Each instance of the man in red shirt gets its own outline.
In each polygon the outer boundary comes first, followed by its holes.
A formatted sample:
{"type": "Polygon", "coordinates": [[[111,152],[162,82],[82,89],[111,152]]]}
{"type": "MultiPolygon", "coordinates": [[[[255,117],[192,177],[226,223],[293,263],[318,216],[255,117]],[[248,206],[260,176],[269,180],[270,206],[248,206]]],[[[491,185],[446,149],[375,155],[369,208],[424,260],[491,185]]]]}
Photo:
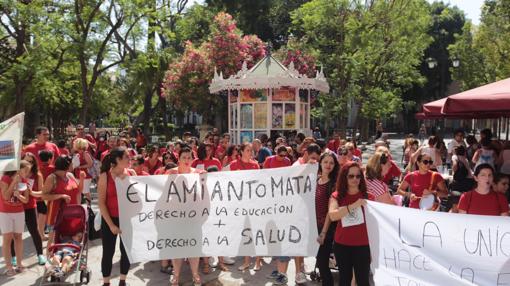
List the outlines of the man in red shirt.
{"type": "Polygon", "coordinates": [[[51,165],[57,157],[60,156],[60,151],[58,147],[53,143],[49,142],[49,138],[50,134],[48,128],[43,126],[35,128],[36,137],[36,141],[25,147],[24,152],[25,153],[29,152],[35,155],[39,166],[41,164],[41,160],[39,156],[39,152],[43,150],[49,151],[53,154],[53,158],[49,162],[51,165]]]}
{"type": "Polygon", "coordinates": [[[341,146],[341,142],[339,133],[335,131],[333,137],[334,138],[327,143],[327,148],[332,151],[336,153],[340,146],[341,146]]]}
{"type": "Polygon", "coordinates": [[[265,169],[272,168],[278,168],[291,166],[291,162],[288,158],[288,152],[286,146],[282,145],[281,145],[277,147],[276,151],[277,155],[275,155],[267,157],[263,165],[264,170],[265,169]]]}
{"type": "Polygon", "coordinates": [[[103,161],[104,157],[109,154],[110,150],[114,149],[114,148],[119,146],[120,141],[118,137],[116,136],[110,136],[107,141],[107,149],[101,153],[100,158],[101,161],[103,161]]]}

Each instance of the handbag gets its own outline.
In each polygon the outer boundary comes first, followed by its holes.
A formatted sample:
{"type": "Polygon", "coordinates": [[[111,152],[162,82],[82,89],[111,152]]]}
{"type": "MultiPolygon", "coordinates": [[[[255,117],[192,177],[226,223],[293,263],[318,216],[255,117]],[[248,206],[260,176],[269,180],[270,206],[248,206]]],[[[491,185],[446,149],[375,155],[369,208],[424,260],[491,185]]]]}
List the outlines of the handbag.
{"type": "Polygon", "coordinates": [[[89,231],[88,237],[90,241],[101,238],[101,232],[100,230],[96,230],[95,225],[96,215],[91,207],[89,200],[87,204],[88,216],[88,233],[89,231]]]}

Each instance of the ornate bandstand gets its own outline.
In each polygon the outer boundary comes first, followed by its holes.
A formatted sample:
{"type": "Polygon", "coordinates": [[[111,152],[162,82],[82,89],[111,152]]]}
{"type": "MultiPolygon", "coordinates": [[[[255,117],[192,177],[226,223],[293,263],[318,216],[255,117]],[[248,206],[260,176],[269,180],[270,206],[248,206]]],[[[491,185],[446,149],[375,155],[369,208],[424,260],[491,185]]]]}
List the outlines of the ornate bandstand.
{"type": "Polygon", "coordinates": [[[314,79],[299,73],[291,62],[288,68],[269,54],[248,71],[246,61],[238,73],[225,79],[222,74],[215,71],[213,80],[209,88],[211,93],[223,93],[228,95],[228,128],[235,144],[251,141],[255,138],[259,138],[262,134],[271,135],[295,130],[310,134],[310,108],[314,94],[320,92],[329,93],[329,86],[322,71],[317,71],[314,79]]]}

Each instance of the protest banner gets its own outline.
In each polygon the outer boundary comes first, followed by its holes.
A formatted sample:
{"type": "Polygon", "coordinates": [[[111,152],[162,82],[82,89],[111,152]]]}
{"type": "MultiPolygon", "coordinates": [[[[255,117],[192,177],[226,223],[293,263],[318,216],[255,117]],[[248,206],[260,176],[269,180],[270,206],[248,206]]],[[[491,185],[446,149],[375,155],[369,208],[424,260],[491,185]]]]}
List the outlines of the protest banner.
{"type": "Polygon", "coordinates": [[[1,123],[0,124],[0,171],[2,172],[18,170],[19,168],[19,162],[21,158],[22,138],[23,134],[24,118],[24,113],[19,113],[13,117],[1,123]]]}
{"type": "Polygon", "coordinates": [[[368,202],[367,210],[367,224],[372,260],[371,266],[374,277],[375,285],[387,286],[392,285],[398,286],[411,285],[493,285],[497,286],[510,285],[510,222],[508,217],[466,215],[436,212],[397,207],[380,203],[368,202]]]}
{"type": "Polygon", "coordinates": [[[132,263],[164,259],[190,257],[225,256],[315,256],[318,249],[315,213],[315,194],[317,175],[317,164],[275,169],[220,172],[201,174],[165,175],[128,177],[122,180],[116,180],[123,243],[132,263]]]}

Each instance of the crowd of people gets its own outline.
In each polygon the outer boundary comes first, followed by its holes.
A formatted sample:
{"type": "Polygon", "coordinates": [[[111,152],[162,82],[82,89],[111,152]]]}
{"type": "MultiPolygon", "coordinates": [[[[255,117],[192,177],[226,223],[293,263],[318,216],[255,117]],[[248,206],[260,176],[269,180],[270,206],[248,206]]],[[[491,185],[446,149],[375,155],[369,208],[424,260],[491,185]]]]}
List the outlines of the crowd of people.
{"type": "MultiPolygon", "coordinates": [[[[317,242],[320,246],[316,259],[323,285],[334,285],[330,264],[330,254],[334,253],[340,272],[338,285],[369,285],[370,253],[366,223],[353,224],[344,218],[351,216],[363,216],[367,200],[405,207],[484,215],[509,216],[508,189],[510,170],[510,143],[493,139],[490,130],[482,130],[479,141],[473,134],[464,139],[464,131],[456,130],[453,140],[447,145],[439,137],[431,136],[423,146],[411,135],[405,141],[402,160],[404,168],[400,168],[386,141],[376,141],[373,154],[369,154],[367,162],[363,162],[362,152],[354,141],[343,139],[336,132],[329,141],[298,133],[291,138],[260,138],[237,145],[232,144],[231,136],[212,131],[201,140],[187,131],[180,139],[161,145],[149,145],[140,130],[121,132],[118,136],[95,130],[87,134],[82,126],[78,124],[74,138],[51,143],[49,130],[44,127],[37,127],[35,140],[24,147],[19,171],[4,172],[0,182],[0,230],[3,236],[3,254],[6,266],[5,275],[12,276],[24,271],[22,234],[26,226],[32,238],[40,265],[45,265],[55,272],[69,271],[68,261],[74,256],[72,252],[62,252],[48,260],[43,251],[43,241],[48,241],[48,247],[54,240],[54,226],[57,213],[63,205],[92,201],[90,181],[97,181],[98,203],[102,219],[101,227],[102,251],[101,271],[104,285],[109,285],[117,237],[121,234],[115,179],[127,176],[142,176],[278,168],[310,163],[319,165],[315,199],[317,228],[317,242]]],[[[201,285],[200,268],[204,274],[210,273],[212,265],[225,272],[236,260],[230,257],[221,257],[217,259],[191,257],[186,259],[190,266],[194,285],[201,285]]],[[[291,257],[275,257],[277,268],[268,276],[277,286],[288,283],[287,270],[291,257]]],[[[161,272],[171,275],[170,285],[178,285],[184,259],[161,260],[161,272]]],[[[119,285],[125,285],[130,263],[121,239],[120,280],[119,285]]],[[[293,257],[296,267],[295,283],[300,284],[307,282],[303,257],[293,257]]],[[[252,268],[252,257],[244,257],[238,271],[244,271],[252,268]]],[[[262,257],[256,257],[253,270],[258,271],[264,266],[262,257]]],[[[79,238],[70,237],[71,243],[79,238]]]]}

